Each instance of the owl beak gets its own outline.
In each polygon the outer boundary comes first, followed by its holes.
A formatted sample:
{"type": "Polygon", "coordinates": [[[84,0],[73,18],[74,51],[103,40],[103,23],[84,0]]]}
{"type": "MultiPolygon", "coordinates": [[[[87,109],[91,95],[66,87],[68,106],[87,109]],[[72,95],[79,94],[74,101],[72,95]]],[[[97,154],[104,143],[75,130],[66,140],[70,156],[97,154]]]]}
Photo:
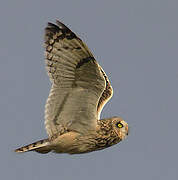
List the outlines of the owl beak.
{"type": "Polygon", "coordinates": [[[127,131],[126,135],[128,136],[129,132],[129,128],[130,127],[126,126],[126,133],[127,131]]]}

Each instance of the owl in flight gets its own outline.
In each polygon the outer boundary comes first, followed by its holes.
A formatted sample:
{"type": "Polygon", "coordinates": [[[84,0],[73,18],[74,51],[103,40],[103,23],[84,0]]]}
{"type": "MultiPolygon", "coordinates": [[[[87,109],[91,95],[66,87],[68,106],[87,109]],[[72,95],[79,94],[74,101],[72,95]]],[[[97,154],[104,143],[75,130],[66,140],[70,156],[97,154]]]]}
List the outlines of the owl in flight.
{"type": "Polygon", "coordinates": [[[127,137],[128,133],[128,124],[120,117],[115,117],[104,119],[100,119],[100,114],[104,106],[112,96],[113,92],[111,85],[107,76],[101,66],[97,62],[91,52],[81,39],[74,34],[70,29],[60,22],[56,20],[56,24],[49,23],[45,29],[45,49],[46,67],[52,86],[45,108],[45,126],[49,138],[41,140],[23,147],[16,149],[15,152],[20,152],[35,151],[39,153],[46,153],[50,152],[76,154],[85,153],[106,148],[118,143],[127,137]]]}

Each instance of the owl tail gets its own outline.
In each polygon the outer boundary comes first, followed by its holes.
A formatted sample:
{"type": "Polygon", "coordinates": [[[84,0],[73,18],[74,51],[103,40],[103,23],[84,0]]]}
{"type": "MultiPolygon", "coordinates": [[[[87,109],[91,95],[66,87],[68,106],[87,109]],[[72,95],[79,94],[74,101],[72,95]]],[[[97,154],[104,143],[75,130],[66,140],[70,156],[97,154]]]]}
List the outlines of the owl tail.
{"type": "Polygon", "coordinates": [[[15,152],[21,153],[22,152],[35,151],[39,153],[43,153],[43,154],[47,153],[51,151],[50,144],[48,139],[43,139],[45,140],[41,140],[28,145],[22,147],[15,150],[15,152]]]}

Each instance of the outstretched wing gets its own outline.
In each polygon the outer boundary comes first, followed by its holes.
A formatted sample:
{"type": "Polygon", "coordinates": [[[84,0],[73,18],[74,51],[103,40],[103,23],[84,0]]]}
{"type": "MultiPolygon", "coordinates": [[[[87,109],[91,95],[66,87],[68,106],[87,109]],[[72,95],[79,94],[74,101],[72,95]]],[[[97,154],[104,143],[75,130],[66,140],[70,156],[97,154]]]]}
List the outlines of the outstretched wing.
{"type": "Polygon", "coordinates": [[[102,68],[101,67],[100,65],[100,69],[105,79],[105,84],[106,82],[105,88],[99,100],[97,108],[98,118],[99,119],[100,119],[100,115],[102,110],[105,105],[111,98],[113,94],[113,90],[110,82],[106,74],[102,68]]]}
{"type": "Polygon", "coordinates": [[[57,25],[49,23],[45,30],[45,46],[46,50],[45,54],[46,60],[46,66],[48,74],[52,83],[52,87],[48,98],[46,103],[45,110],[45,123],[47,132],[50,137],[62,131],[68,130],[72,130],[77,131],[82,133],[91,130],[95,129],[97,124],[97,111],[98,103],[102,94],[105,90],[106,83],[105,79],[103,72],[90,51],[84,43],[69,29],[65,25],[58,21],[57,20],[57,25]]]}

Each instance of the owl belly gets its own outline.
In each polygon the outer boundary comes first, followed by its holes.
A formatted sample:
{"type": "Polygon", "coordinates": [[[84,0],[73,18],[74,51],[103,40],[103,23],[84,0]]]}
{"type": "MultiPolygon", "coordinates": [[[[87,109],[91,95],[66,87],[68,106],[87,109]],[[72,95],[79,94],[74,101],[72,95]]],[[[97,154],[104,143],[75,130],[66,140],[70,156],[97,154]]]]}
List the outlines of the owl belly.
{"type": "Polygon", "coordinates": [[[118,142],[111,143],[111,139],[108,137],[99,135],[95,132],[96,133],[91,133],[87,135],[82,135],[78,133],[74,132],[69,132],[60,136],[51,142],[53,152],[58,153],[78,154],[100,150],[108,147],[113,145],[117,143],[118,142]]]}
{"type": "Polygon", "coordinates": [[[79,133],[75,132],[68,132],[58,137],[51,141],[51,148],[53,152],[58,153],[78,154],[83,153],[90,152],[96,150],[96,145],[97,143],[95,139],[95,135],[94,134],[86,135],[84,136],[79,133]]]}

